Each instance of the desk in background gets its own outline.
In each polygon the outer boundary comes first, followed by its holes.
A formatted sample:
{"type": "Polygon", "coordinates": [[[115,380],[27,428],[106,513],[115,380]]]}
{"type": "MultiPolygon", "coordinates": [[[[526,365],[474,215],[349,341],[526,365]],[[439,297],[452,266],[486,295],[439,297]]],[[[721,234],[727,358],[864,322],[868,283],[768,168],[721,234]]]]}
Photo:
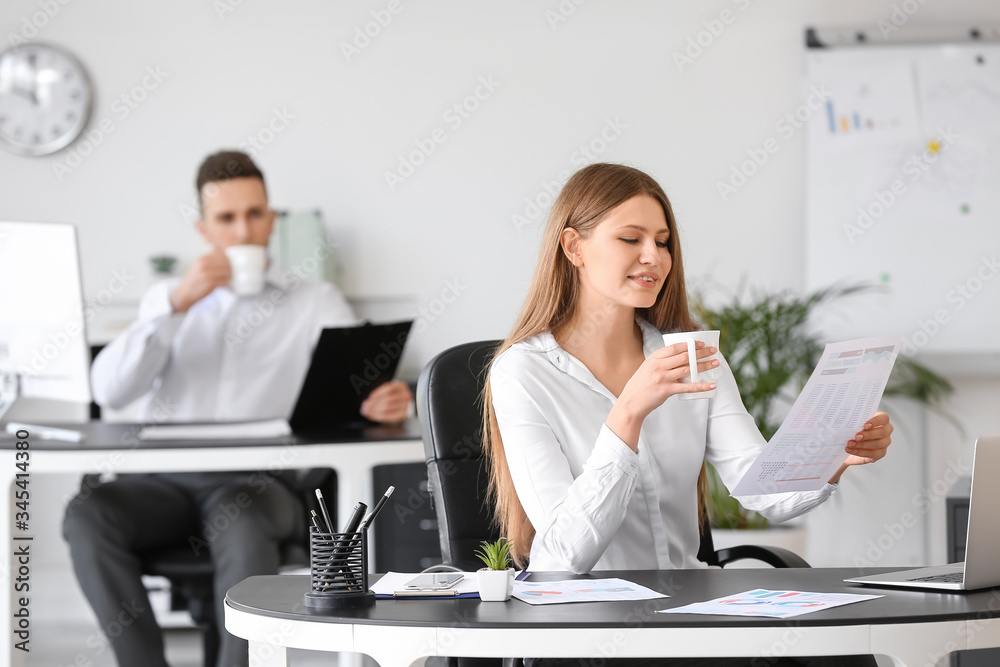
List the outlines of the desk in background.
{"type": "MultiPolygon", "coordinates": [[[[161,471],[270,470],[296,468],[329,467],[337,471],[338,479],[337,522],[342,525],[357,500],[379,496],[384,489],[373,490],[371,472],[376,466],[423,461],[424,453],[419,427],[415,420],[398,427],[379,426],[331,432],[320,438],[293,437],[258,441],[215,441],[208,443],[189,441],[140,441],[137,437],[141,425],[94,422],[71,426],[85,434],[84,442],[73,443],[30,438],[30,475],[50,473],[121,473],[161,471]]],[[[9,565],[14,536],[31,535],[30,524],[28,531],[15,531],[13,485],[15,478],[14,438],[0,428],[0,515],[4,573],[9,565]]],[[[23,664],[25,654],[13,648],[13,638],[9,621],[0,635],[0,662],[15,667],[23,664]]],[[[12,619],[13,578],[6,578],[0,598],[0,618],[12,619]]]]}

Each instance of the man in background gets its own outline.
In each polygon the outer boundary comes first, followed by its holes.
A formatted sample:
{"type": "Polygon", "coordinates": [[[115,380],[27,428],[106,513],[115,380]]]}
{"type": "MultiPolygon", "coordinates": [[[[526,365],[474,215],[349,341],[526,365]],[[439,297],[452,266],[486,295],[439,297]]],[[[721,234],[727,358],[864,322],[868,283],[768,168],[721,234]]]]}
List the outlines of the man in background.
{"type": "MultiPolygon", "coordinates": [[[[205,158],[195,179],[202,213],[195,227],[212,249],[196,259],[183,276],[155,284],[142,299],[137,321],[102,351],[91,368],[94,400],[103,407],[117,409],[141,399],[139,420],[182,422],[255,420],[290,416],[322,327],[353,325],[358,321],[342,294],[330,283],[305,280],[272,264],[268,268],[262,293],[240,297],[229,287],[232,271],[225,249],[239,245],[267,246],[276,215],[269,207],[263,174],[246,154],[225,150],[205,158]],[[235,346],[225,340],[253,312],[272,312],[235,346]]],[[[213,532],[209,547],[215,570],[215,612],[222,626],[224,598],[228,589],[246,577],[277,572],[282,542],[305,533],[305,510],[295,493],[276,478],[245,472],[161,473],[123,475],[72,500],[62,527],[80,584],[103,629],[117,623],[124,631],[111,641],[120,667],[167,667],[162,634],[154,618],[141,577],[141,553],[199,541],[204,526],[228,525],[227,529],[213,532]],[[123,611],[134,616],[128,624],[121,622],[123,611]]],[[[362,404],[361,416],[383,424],[403,421],[412,396],[406,384],[396,381],[377,387],[362,404]]],[[[222,630],[218,667],[247,666],[247,642],[222,630]]]]}

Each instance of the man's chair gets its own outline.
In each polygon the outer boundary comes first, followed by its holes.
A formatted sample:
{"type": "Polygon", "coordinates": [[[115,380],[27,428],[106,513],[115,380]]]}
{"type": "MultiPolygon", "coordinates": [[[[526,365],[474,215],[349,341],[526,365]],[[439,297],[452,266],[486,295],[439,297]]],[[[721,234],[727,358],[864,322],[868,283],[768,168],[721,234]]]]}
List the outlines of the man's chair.
{"type": "MultiPolygon", "coordinates": [[[[203,659],[205,667],[211,667],[216,664],[220,643],[220,632],[224,631],[215,615],[213,581],[214,571],[209,549],[203,549],[195,553],[187,543],[141,554],[143,574],[163,577],[169,580],[171,585],[171,608],[187,610],[202,633],[203,641],[203,659]]],[[[300,479],[288,480],[289,485],[297,490],[307,512],[315,506],[314,489],[320,488],[328,503],[334,502],[337,497],[337,479],[333,469],[317,468],[307,471],[300,479]]],[[[310,561],[308,538],[306,534],[282,544],[281,564],[287,567],[308,566],[310,561]]],[[[294,471],[280,471],[272,474],[288,478],[294,475],[294,471]]],[[[89,475],[83,480],[83,484],[95,484],[100,482],[89,475]]],[[[329,510],[336,517],[337,506],[330,506],[329,510]]]]}
{"type": "MultiPolygon", "coordinates": [[[[480,567],[474,552],[483,540],[496,540],[500,532],[492,519],[492,509],[487,501],[488,477],[482,447],[482,393],[488,365],[501,341],[492,340],[462,344],[440,353],[426,365],[419,379],[417,391],[417,411],[422,426],[430,490],[438,521],[443,562],[471,572],[480,567]]],[[[716,551],[713,546],[710,527],[703,524],[698,558],[707,564],[722,566],[738,560],[751,558],[763,561],[775,567],[809,567],[806,561],[791,551],[775,547],[741,546],[716,551]]]]}

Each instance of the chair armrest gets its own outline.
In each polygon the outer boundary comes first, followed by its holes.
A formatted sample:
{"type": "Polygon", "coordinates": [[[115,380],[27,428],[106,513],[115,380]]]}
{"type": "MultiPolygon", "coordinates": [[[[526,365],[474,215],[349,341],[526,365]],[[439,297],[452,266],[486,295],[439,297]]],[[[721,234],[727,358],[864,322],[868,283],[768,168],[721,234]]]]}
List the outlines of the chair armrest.
{"type": "Polygon", "coordinates": [[[791,551],[780,547],[767,547],[755,545],[742,545],[734,547],[721,549],[716,552],[720,567],[725,567],[728,563],[748,559],[754,559],[762,561],[776,568],[809,568],[810,566],[803,558],[791,551]]]}

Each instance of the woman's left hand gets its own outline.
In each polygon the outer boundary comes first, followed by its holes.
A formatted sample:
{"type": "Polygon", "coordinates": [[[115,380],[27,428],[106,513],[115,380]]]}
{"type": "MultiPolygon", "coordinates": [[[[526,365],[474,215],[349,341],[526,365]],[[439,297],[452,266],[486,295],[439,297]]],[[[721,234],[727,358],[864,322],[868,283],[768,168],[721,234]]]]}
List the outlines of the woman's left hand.
{"type": "Polygon", "coordinates": [[[847,443],[846,451],[850,454],[843,465],[847,466],[867,464],[872,463],[884,457],[891,442],[891,434],[894,428],[887,413],[883,412],[878,412],[866,422],[855,438],[847,443]]]}

